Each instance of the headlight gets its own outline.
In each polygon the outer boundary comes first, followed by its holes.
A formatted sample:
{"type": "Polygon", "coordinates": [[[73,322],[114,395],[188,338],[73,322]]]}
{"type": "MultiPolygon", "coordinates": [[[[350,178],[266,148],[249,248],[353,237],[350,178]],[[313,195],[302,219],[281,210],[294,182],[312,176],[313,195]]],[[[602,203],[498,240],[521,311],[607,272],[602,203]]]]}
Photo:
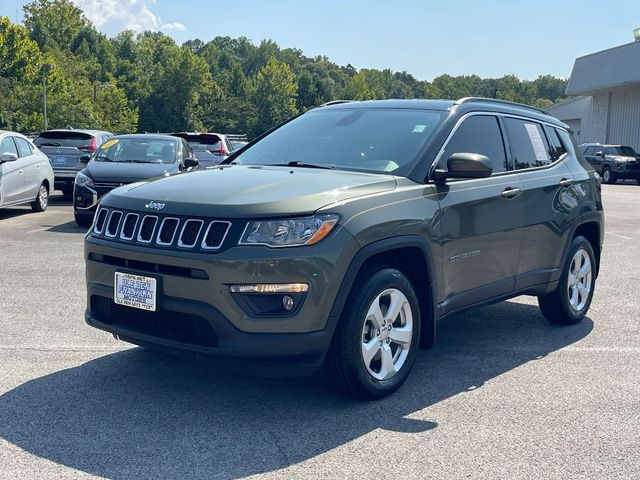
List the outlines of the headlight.
{"type": "Polygon", "coordinates": [[[78,172],[75,178],[75,184],[80,187],[84,186],[89,187],[93,187],[94,185],[93,181],[91,178],[84,174],[80,172],[78,172]]]}
{"type": "Polygon", "coordinates": [[[337,224],[338,216],[329,214],[298,218],[249,222],[240,240],[240,244],[247,245],[266,245],[272,247],[284,247],[310,245],[317,243],[328,235],[337,224]]]}

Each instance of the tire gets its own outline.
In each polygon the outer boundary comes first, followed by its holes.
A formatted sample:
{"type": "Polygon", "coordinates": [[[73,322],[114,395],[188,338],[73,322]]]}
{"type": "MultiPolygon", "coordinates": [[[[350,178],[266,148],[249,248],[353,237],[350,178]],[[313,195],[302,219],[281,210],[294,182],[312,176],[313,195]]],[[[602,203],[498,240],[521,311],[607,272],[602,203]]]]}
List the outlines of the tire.
{"type": "Polygon", "coordinates": [[[617,180],[616,176],[615,175],[608,166],[605,166],[602,171],[602,178],[604,183],[609,184],[615,184],[617,180]]]}
{"type": "Polygon", "coordinates": [[[75,213],[74,214],[74,218],[77,225],[81,227],[86,228],[90,227],[92,223],[91,219],[79,216],[75,213]]]}
{"type": "Polygon", "coordinates": [[[328,375],[336,387],[346,393],[359,398],[372,399],[382,398],[394,392],[404,383],[410,372],[418,350],[421,322],[419,304],[411,282],[401,271],[390,268],[381,268],[371,275],[360,275],[348,297],[346,305],[335,331],[325,364],[328,375]],[[400,305],[394,320],[389,324],[386,309],[396,302],[400,305]],[[370,360],[365,364],[365,349],[370,360]],[[377,306],[378,315],[374,315],[377,306]]]}
{"type": "Polygon", "coordinates": [[[34,201],[30,203],[31,207],[34,212],[43,212],[47,209],[48,205],[49,195],[49,191],[44,181],[39,188],[38,193],[34,201]]]}
{"type": "Polygon", "coordinates": [[[586,314],[591,303],[594,291],[596,276],[596,263],[593,249],[589,241],[584,236],[576,236],[571,243],[558,285],[555,291],[547,295],[538,297],[538,302],[542,313],[550,322],[558,324],[574,324],[580,322],[586,314]],[[578,271],[578,276],[573,274],[578,271]],[[579,273],[583,269],[584,273],[579,273]]]}

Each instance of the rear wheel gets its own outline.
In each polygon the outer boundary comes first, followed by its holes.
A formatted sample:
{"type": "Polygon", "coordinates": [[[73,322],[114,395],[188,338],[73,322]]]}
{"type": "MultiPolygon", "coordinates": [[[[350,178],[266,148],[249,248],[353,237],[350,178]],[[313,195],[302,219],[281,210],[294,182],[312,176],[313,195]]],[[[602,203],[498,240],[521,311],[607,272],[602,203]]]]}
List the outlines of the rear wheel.
{"type": "Polygon", "coordinates": [[[39,189],[35,200],[30,203],[31,207],[34,212],[42,212],[46,210],[48,205],[49,193],[48,189],[45,183],[42,183],[39,189]]]}
{"type": "Polygon", "coordinates": [[[392,393],[402,385],[408,376],[416,356],[420,334],[420,314],[418,301],[410,281],[403,273],[395,269],[385,268],[366,278],[360,277],[364,282],[354,288],[348,297],[347,304],[336,329],[327,359],[326,366],[331,379],[338,388],[353,396],[372,399],[384,397],[392,393]]]}
{"type": "Polygon", "coordinates": [[[617,179],[615,175],[608,166],[605,166],[602,172],[602,176],[603,180],[604,183],[611,184],[616,183],[617,179]]]}
{"type": "Polygon", "coordinates": [[[584,236],[578,236],[572,240],[565,264],[556,290],[549,295],[538,297],[539,305],[544,316],[553,323],[566,324],[572,324],[581,321],[587,313],[593,297],[596,274],[596,264],[593,249],[589,241],[584,236]]]}

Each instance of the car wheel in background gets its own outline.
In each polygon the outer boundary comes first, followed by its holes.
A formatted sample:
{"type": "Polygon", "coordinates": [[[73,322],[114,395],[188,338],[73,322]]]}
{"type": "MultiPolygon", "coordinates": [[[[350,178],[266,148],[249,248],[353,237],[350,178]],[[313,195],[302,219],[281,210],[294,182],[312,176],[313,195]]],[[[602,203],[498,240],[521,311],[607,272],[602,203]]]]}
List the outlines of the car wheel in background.
{"type": "Polygon", "coordinates": [[[77,225],[81,227],[86,228],[90,227],[92,223],[92,219],[86,217],[80,216],[74,212],[74,218],[77,225]]]}
{"type": "Polygon", "coordinates": [[[597,267],[593,249],[589,241],[584,236],[578,236],[572,240],[557,288],[550,294],[538,297],[538,303],[543,314],[551,323],[566,324],[573,324],[582,320],[586,314],[591,303],[594,291],[597,267]]]}
{"type": "Polygon", "coordinates": [[[603,182],[607,184],[612,184],[616,183],[616,178],[614,173],[613,173],[609,167],[604,167],[602,174],[603,182]]]}
{"type": "Polygon", "coordinates": [[[46,210],[48,205],[49,193],[48,189],[45,183],[42,183],[39,189],[35,200],[30,203],[31,207],[34,212],[42,212],[46,210]]]}
{"type": "Polygon", "coordinates": [[[401,271],[391,268],[383,268],[370,275],[359,277],[347,300],[343,313],[336,328],[326,363],[328,373],[334,384],[341,390],[356,397],[374,399],[389,395],[399,388],[407,378],[414,362],[417,353],[420,334],[420,317],[419,304],[410,280],[401,271]]]}

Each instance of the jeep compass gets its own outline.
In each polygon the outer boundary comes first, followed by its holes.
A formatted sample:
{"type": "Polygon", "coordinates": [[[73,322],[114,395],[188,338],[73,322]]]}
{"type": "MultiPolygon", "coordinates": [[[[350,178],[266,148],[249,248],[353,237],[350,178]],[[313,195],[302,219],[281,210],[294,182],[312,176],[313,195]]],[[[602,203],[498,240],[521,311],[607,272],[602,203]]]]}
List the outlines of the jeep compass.
{"type": "Polygon", "coordinates": [[[394,392],[407,379],[419,348],[428,348],[434,343],[437,321],[453,313],[524,294],[537,296],[543,316],[559,325],[580,322],[590,307],[599,267],[603,230],[603,212],[597,175],[579,152],[566,126],[539,109],[492,99],[467,98],[456,101],[396,100],[333,103],[294,117],[230,156],[219,167],[121,186],[103,197],[85,243],[87,294],[86,322],[132,344],[219,357],[254,367],[258,373],[306,374],[324,367],[338,388],[361,398],[378,398],[394,392]]]}

